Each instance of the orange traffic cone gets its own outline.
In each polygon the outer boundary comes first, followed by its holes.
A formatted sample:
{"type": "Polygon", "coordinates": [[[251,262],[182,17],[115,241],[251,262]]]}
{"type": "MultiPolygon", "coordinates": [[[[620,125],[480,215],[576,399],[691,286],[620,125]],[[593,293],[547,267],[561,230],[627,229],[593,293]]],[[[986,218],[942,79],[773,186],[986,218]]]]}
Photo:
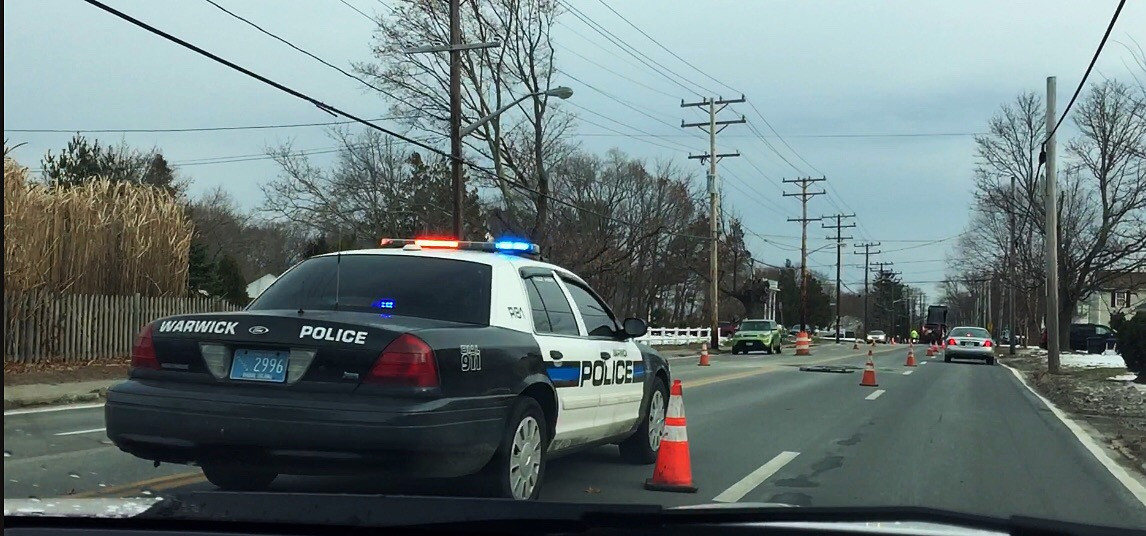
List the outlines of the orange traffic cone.
{"type": "Polygon", "coordinates": [[[935,346],[933,342],[927,349],[926,354],[929,357],[933,357],[935,354],[935,346]]]}
{"type": "Polygon", "coordinates": [[[896,338],[894,337],[892,337],[891,340],[891,345],[894,346],[898,343],[896,343],[896,338]]]}
{"type": "Polygon", "coordinates": [[[917,366],[913,350],[913,346],[910,345],[905,366],[912,367],[917,366]]]}
{"type": "Polygon", "coordinates": [[[689,450],[686,429],[686,422],[683,405],[683,390],[680,380],[674,380],[671,390],[665,421],[664,433],[661,440],[653,477],[645,481],[645,488],[649,490],[694,493],[698,488],[693,485],[689,450]]]}
{"type": "Polygon", "coordinates": [[[858,339],[856,339],[853,343],[853,350],[858,350],[859,348],[858,343],[858,339]]]}
{"type": "Polygon", "coordinates": [[[698,366],[710,366],[708,348],[707,343],[702,343],[701,353],[699,363],[698,361],[698,366]]]}
{"type": "Polygon", "coordinates": [[[874,387],[878,386],[876,379],[875,370],[872,353],[869,349],[868,357],[863,374],[860,385],[874,387]]]}

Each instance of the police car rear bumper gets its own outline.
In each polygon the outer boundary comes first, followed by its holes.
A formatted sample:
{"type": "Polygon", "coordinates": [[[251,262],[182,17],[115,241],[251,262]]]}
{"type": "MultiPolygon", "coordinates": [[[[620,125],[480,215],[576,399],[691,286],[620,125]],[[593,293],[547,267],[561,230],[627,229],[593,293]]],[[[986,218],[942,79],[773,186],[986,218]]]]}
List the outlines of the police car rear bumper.
{"type": "Polygon", "coordinates": [[[122,451],[153,461],[196,464],[216,462],[243,463],[273,468],[281,474],[326,474],[348,472],[380,471],[431,477],[459,476],[476,472],[490,460],[500,441],[513,396],[418,400],[326,393],[295,393],[290,397],[227,393],[201,385],[175,385],[131,379],[110,389],[105,409],[107,435],[122,451]]]}

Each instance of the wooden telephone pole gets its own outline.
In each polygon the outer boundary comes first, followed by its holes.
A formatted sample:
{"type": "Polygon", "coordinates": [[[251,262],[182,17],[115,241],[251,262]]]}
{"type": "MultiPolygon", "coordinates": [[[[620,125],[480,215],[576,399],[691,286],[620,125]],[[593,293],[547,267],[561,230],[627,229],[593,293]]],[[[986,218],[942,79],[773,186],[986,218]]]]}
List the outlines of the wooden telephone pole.
{"type": "Polygon", "coordinates": [[[811,192],[807,189],[814,183],[825,181],[826,178],[808,178],[785,179],[781,182],[798,185],[802,190],[797,193],[782,193],[786,197],[791,196],[800,198],[802,209],[802,218],[788,218],[789,222],[800,222],[802,227],[801,248],[801,276],[800,280],[801,294],[800,326],[802,332],[807,332],[807,223],[813,221],[820,221],[822,218],[807,218],[807,203],[813,196],[827,194],[823,189],[817,192],[811,192]]]}
{"type": "Polygon", "coordinates": [[[710,200],[710,282],[707,299],[710,313],[710,347],[716,350],[719,346],[719,318],[718,303],[719,299],[718,280],[718,232],[720,219],[719,206],[719,191],[717,179],[717,163],[724,158],[741,156],[738,152],[721,154],[717,152],[716,135],[730,124],[746,123],[746,119],[742,117],[736,120],[716,120],[717,114],[730,104],[747,102],[743,96],[738,99],[709,98],[698,102],[687,103],[682,100],[681,107],[707,107],[709,117],[707,122],[686,123],[682,120],[681,128],[697,127],[709,134],[709,152],[697,155],[689,155],[688,159],[698,159],[703,163],[707,162],[709,166],[707,177],[707,188],[710,200]]]}

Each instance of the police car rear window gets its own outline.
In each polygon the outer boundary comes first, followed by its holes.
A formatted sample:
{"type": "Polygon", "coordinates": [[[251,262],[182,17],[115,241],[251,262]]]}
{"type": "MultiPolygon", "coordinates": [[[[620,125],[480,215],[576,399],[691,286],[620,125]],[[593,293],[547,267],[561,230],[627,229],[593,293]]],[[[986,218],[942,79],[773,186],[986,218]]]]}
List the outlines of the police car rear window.
{"type": "Polygon", "coordinates": [[[334,310],[337,300],[337,310],[407,316],[483,325],[489,325],[491,282],[491,269],[490,265],[450,259],[391,255],[342,255],[341,260],[336,256],[315,257],[305,261],[279,278],[251,304],[248,310],[300,309],[309,310],[334,310]]]}

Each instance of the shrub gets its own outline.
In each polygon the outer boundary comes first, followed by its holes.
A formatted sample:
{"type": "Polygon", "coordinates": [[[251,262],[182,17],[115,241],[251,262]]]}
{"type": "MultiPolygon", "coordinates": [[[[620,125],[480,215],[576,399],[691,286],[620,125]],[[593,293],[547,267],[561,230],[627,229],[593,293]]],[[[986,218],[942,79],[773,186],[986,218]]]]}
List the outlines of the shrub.
{"type": "Polygon", "coordinates": [[[1128,319],[1121,315],[1115,315],[1111,321],[1111,327],[1116,331],[1117,347],[1129,371],[1137,373],[1136,383],[1146,383],[1146,313],[1139,313],[1128,319]]]}

